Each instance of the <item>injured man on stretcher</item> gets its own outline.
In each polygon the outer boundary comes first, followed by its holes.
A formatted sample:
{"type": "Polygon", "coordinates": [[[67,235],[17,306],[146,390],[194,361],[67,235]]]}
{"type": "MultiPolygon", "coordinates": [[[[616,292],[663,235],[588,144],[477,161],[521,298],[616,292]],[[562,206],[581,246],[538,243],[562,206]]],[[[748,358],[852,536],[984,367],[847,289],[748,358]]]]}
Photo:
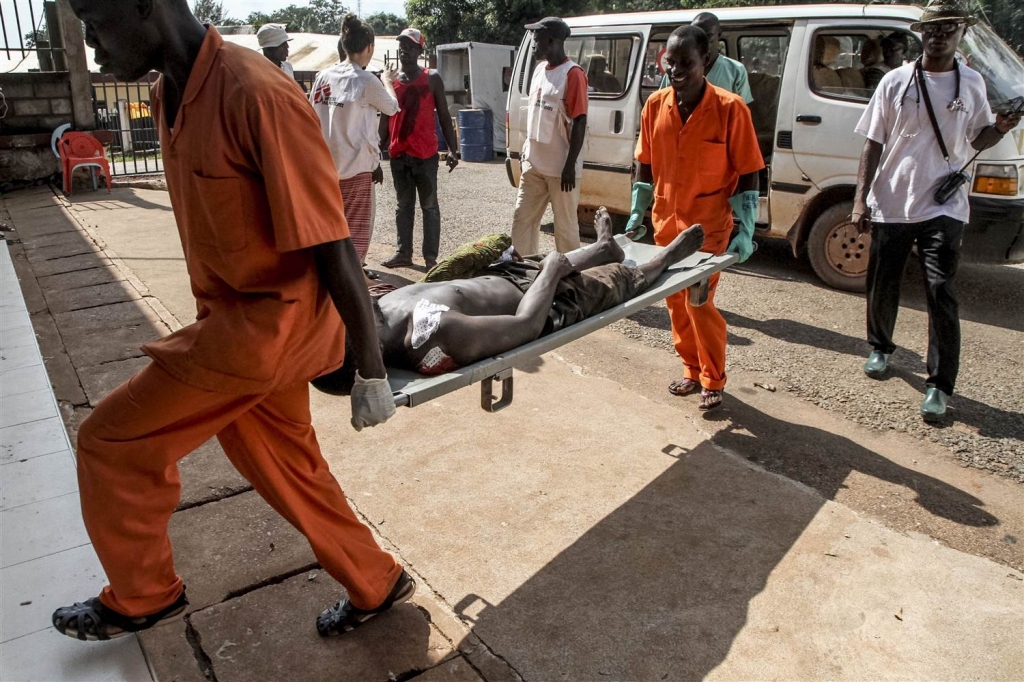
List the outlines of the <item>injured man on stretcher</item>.
{"type": "MultiPolygon", "coordinates": [[[[701,225],[695,225],[682,233],[653,259],[643,264],[623,263],[624,252],[613,238],[610,215],[601,207],[595,216],[596,242],[565,255],[553,251],[543,258],[512,256],[479,268],[475,276],[445,281],[426,281],[399,288],[374,299],[378,330],[385,365],[431,375],[442,374],[503,353],[613,307],[641,293],[668,268],[700,250],[704,237],[701,225]]],[[[337,387],[346,373],[351,378],[354,368],[348,367],[313,383],[326,391],[337,387]]]]}

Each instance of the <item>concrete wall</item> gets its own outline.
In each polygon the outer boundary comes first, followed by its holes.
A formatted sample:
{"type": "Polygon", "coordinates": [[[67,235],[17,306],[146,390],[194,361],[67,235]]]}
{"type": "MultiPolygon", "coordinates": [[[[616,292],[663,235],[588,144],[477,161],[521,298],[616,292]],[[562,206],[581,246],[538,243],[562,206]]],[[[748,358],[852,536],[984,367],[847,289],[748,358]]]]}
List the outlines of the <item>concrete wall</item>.
{"type": "Polygon", "coordinates": [[[6,113],[0,121],[0,192],[50,179],[59,171],[59,164],[50,147],[50,135],[55,128],[65,123],[71,123],[76,131],[89,131],[95,128],[95,118],[81,22],[73,14],[68,0],[57,0],[56,13],[64,51],[61,65],[67,68],[67,72],[0,73],[0,83],[6,102],[6,113]]]}
{"type": "Polygon", "coordinates": [[[35,133],[50,133],[57,127],[65,123],[72,123],[73,112],[70,77],[68,72],[52,73],[14,73],[0,74],[0,83],[8,108],[7,115],[0,120],[0,135],[35,133]]]}
{"type": "Polygon", "coordinates": [[[18,73],[0,74],[0,83],[7,105],[7,114],[0,122],[0,189],[6,190],[48,179],[60,171],[60,164],[50,148],[50,135],[56,127],[73,121],[70,75],[66,73],[18,73]]]}

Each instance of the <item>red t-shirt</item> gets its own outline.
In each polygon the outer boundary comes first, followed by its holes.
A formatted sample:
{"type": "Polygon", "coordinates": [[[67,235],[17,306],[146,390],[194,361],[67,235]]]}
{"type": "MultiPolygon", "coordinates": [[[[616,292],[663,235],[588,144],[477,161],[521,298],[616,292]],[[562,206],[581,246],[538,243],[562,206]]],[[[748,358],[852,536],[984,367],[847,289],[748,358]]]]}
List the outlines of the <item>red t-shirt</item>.
{"type": "Polygon", "coordinates": [[[393,83],[401,111],[389,118],[390,141],[389,146],[389,156],[394,158],[403,154],[422,159],[426,159],[438,155],[438,145],[434,114],[436,105],[429,81],[429,70],[423,69],[419,75],[410,82],[404,83],[398,78],[393,83]]]}

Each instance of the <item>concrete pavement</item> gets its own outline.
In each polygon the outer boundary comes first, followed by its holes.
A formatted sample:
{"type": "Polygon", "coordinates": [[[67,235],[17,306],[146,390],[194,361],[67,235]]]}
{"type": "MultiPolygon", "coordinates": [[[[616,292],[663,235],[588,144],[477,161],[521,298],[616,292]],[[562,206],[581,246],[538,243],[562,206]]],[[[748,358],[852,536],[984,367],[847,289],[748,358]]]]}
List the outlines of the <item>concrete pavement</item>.
{"type": "Polygon", "coordinates": [[[6,682],[29,680],[93,681],[102,680],[151,680],[151,675],[135,635],[85,648],[51,629],[49,618],[53,610],[97,591],[104,583],[103,572],[89,541],[80,513],[74,457],[47,374],[6,241],[0,241],[0,381],[2,392],[0,415],[0,615],[0,677],[6,682]]]}
{"type": "MultiPolygon", "coordinates": [[[[730,402],[711,420],[700,419],[691,403],[665,395],[660,381],[676,367],[672,358],[605,330],[521,369],[513,407],[493,415],[480,411],[475,388],[400,413],[386,425],[357,434],[347,426],[347,400],[314,392],[313,413],[323,449],[357,512],[420,579],[417,599],[349,636],[325,643],[313,632],[312,617],[341,590],[317,568],[306,544],[233,473],[213,442],[183,461],[183,504],[170,523],[178,567],[188,584],[194,607],[184,626],[153,631],[140,639],[158,679],[371,679],[478,680],[926,678],[1019,679],[1024,673],[1024,580],[1020,546],[1004,540],[1024,531],[1019,487],[984,473],[961,469],[931,448],[898,433],[879,435],[785,395],[753,389],[757,375],[731,375],[730,402]],[[814,488],[801,484],[800,469],[815,468],[814,488]]],[[[26,293],[47,363],[65,417],[72,428],[105,393],[145,362],[136,345],[187,322],[195,313],[166,193],[118,189],[113,196],[77,194],[69,207],[55,197],[15,194],[4,199],[23,250],[14,262],[40,284],[26,293]]]]}

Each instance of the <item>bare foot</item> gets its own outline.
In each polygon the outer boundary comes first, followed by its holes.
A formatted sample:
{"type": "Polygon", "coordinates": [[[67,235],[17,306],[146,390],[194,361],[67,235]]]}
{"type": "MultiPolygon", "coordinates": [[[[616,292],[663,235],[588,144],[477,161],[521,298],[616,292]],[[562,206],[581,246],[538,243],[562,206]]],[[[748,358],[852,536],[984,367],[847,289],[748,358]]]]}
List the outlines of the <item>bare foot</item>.
{"type": "Polygon", "coordinates": [[[702,245],[704,240],[704,232],[701,224],[695,224],[678,235],[665,249],[666,266],[670,266],[683,260],[698,251],[702,245]]]}
{"type": "Polygon", "coordinates": [[[624,258],[624,252],[614,239],[612,224],[610,215],[606,208],[603,206],[598,209],[595,215],[594,225],[597,236],[597,242],[606,253],[607,262],[614,263],[621,263],[624,258]]]}

